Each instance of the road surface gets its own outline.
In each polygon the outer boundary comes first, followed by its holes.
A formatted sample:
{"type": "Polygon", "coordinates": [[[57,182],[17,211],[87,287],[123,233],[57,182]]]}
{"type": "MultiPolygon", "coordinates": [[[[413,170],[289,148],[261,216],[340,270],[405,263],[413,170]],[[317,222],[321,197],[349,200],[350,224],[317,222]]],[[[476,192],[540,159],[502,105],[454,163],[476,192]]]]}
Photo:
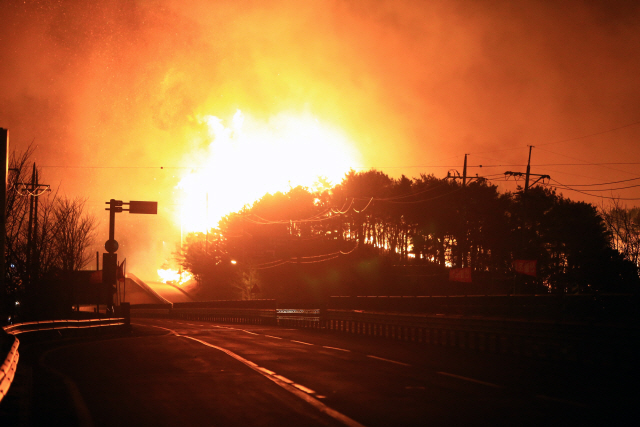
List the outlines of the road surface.
{"type": "Polygon", "coordinates": [[[0,407],[0,425],[161,426],[341,426],[572,425],[635,425],[637,413],[633,409],[638,396],[635,378],[627,370],[577,367],[571,364],[516,359],[411,343],[400,343],[371,338],[281,327],[153,319],[135,319],[130,333],[108,334],[89,339],[37,338],[22,335],[21,358],[16,383],[0,407]]]}

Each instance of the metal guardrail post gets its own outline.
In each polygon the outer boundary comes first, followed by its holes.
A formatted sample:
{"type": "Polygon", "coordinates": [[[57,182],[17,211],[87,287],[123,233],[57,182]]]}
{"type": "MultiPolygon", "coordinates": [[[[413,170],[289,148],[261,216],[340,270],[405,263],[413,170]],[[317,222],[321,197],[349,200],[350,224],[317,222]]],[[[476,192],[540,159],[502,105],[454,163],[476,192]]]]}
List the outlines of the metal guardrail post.
{"type": "Polygon", "coordinates": [[[130,310],[130,303],[128,302],[124,302],[120,304],[121,310],[121,314],[125,321],[126,322],[124,322],[126,326],[130,326],[131,311],[130,310]]]}

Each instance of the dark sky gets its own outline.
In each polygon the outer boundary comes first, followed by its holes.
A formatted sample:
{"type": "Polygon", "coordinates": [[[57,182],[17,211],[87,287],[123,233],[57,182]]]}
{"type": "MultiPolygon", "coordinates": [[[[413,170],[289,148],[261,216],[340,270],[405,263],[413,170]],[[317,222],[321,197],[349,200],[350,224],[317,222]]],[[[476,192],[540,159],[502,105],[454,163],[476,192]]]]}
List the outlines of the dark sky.
{"type": "MultiPolygon", "coordinates": [[[[175,186],[193,166],[207,141],[200,116],[213,115],[228,121],[238,109],[265,122],[283,112],[308,115],[345,133],[361,156],[353,167],[377,167],[393,176],[432,173],[442,178],[450,168],[461,170],[464,153],[469,155],[470,172],[492,177],[505,190],[514,190],[516,184],[500,177],[507,170],[525,171],[529,144],[533,146],[532,173],[548,174],[557,182],[595,194],[622,197],[629,206],[640,205],[640,187],[607,191],[592,191],[640,184],[640,180],[621,184],[579,187],[585,185],[640,178],[640,12],[637,1],[331,1],[19,1],[3,0],[0,39],[0,127],[9,128],[12,148],[22,150],[32,142],[37,147],[34,160],[41,166],[45,180],[66,195],[88,197],[88,210],[107,222],[104,202],[111,199],[160,201],[158,217],[118,216],[117,237],[133,271],[148,279],[180,240],[175,186]]],[[[601,204],[601,199],[562,189],[566,197],[601,204]]]]}

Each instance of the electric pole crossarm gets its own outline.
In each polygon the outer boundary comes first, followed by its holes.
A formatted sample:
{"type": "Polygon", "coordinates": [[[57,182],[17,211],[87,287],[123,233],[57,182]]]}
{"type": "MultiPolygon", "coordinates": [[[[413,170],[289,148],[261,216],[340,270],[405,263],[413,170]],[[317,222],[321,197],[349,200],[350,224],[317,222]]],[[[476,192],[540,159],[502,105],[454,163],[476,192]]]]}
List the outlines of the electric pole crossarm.
{"type": "MultiPolygon", "coordinates": [[[[514,172],[508,171],[503,174],[513,176],[520,177],[525,175],[525,173],[519,172],[514,172]]],[[[534,176],[541,177],[538,179],[550,179],[550,175],[542,174],[536,174],[530,173],[529,176],[534,176]]]]}
{"type": "Polygon", "coordinates": [[[540,181],[545,179],[550,180],[550,176],[548,175],[542,175],[531,174],[532,176],[536,176],[540,177],[531,184],[532,185],[534,185],[540,181]]]}
{"type": "Polygon", "coordinates": [[[531,159],[531,153],[533,146],[529,146],[529,157],[527,166],[526,173],[520,172],[507,171],[503,174],[506,176],[519,177],[525,176],[525,181],[524,194],[526,194],[528,190],[530,185],[529,181],[531,176],[539,177],[531,185],[534,185],[540,181],[546,179],[550,180],[550,175],[542,174],[532,174],[530,171],[531,167],[530,163],[531,159]]]}
{"type": "MultiPolygon", "coordinates": [[[[475,177],[471,177],[467,176],[467,158],[468,154],[465,154],[462,176],[458,171],[454,169],[448,171],[446,179],[450,179],[454,180],[461,179],[463,187],[466,187],[467,182],[472,182],[470,181],[476,180],[480,181],[485,179],[485,178],[477,175],[477,173],[475,177]]],[[[482,167],[482,165],[479,166],[482,167]]]]}

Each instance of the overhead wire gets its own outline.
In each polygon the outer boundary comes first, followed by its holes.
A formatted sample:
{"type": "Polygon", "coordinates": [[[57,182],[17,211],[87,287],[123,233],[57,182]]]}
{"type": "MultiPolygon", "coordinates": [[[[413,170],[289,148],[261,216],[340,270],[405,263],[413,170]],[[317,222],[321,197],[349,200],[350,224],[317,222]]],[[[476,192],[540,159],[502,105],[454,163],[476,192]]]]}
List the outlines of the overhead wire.
{"type": "Polygon", "coordinates": [[[601,131],[580,136],[576,137],[559,140],[540,144],[536,144],[536,147],[549,145],[561,143],[574,141],[604,134],[618,130],[634,126],[640,124],[640,120],[613,128],[601,131]]]}
{"type": "Polygon", "coordinates": [[[356,245],[350,250],[346,252],[341,251],[325,254],[317,255],[303,256],[292,258],[286,260],[282,259],[259,264],[253,267],[256,269],[267,269],[276,267],[287,264],[309,264],[323,262],[338,258],[341,255],[347,255],[355,251],[359,244],[356,240],[356,245]],[[317,259],[322,258],[324,259],[317,259]]]}
{"type": "MultiPolygon", "coordinates": [[[[640,200],[640,198],[625,198],[621,197],[605,196],[597,194],[593,194],[585,191],[576,189],[565,185],[554,179],[552,180],[558,184],[560,189],[572,191],[589,196],[603,199],[618,200],[624,200],[635,201],[640,200]]],[[[550,184],[546,184],[547,186],[551,186],[550,184]]],[[[594,191],[593,189],[588,191],[594,191]]]]}
{"type": "Polygon", "coordinates": [[[615,184],[640,180],[640,176],[636,178],[632,178],[624,180],[614,181],[601,183],[587,184],[565,184],[566,186],[571,187],[583,187],[598,186],[615,184]]]}
{"type": "Polygon", "coordinates": [[[344,208],[347,202],[347,199],[343,205],[343,207],[338,210],[336,210],[333,208],[331,208],[331,211],[336,214],[340,214],[341,215],[347,213],[351,206],[352,206],[354,199],[352,198],[350,198],[349,206],[345,209],[344,208]]]}
{"type": "Polygon", "coordinates": [[[386,203],[401,204],[412,204],[423,203],[425,202],[439,199],[461,191],[461,190],[465,187],[461,186],[460,187],[447,193],[446,193],[426,199],[417,200],[411,201],[401,201],[385,200],[381,200],[386,203]]]}
{"type": "MultiPolygon", "coordinates": [[[[590,188],[586,190],[588,191],[595,192],[614,191],[640,187],[640,184],[635,184],[637,185],[633,185],[621,187],[612,188],[598,189],[590,188]]],[[[559,182],[557,183],[561,185],[565,188],[572,188],[572,186],[561,184],[559,182]]]]}

